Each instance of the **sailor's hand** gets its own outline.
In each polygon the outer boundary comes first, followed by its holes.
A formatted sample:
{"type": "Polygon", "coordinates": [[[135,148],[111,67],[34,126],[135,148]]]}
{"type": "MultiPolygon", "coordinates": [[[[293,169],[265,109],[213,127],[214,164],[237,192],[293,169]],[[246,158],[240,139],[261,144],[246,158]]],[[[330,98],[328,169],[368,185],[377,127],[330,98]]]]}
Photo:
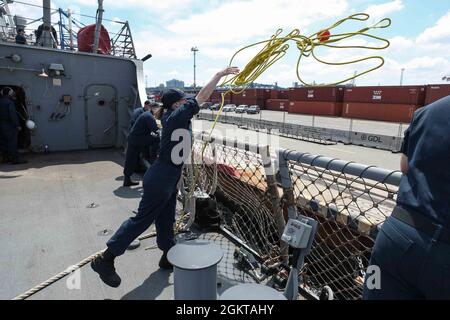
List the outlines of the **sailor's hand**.
{"type": "Polygon", "coordinates": [[[222,70],[223,71],[218,72],[218,75],[221,77],[233,74],[234,75],[238,74],[240,71],[238,67],[228,67],[222,70]]]}

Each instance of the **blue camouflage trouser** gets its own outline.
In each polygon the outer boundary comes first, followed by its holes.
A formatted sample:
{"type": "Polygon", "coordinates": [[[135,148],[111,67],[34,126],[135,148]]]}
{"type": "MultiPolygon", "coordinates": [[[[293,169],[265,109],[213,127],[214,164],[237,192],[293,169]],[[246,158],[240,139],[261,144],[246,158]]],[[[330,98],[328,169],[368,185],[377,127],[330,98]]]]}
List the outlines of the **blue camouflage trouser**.
{"type": "Polygon", "coordinates": [[[138,137],[130,136],[128,140],[128,146],[126,151],[126,155],[124,167],[124,175],[130,177],[135,171],[139,163],[139,157],[141,153],[148,157],[149,162],[152,163],[154,162],[157,156],[157,149],[158,144],[153,137],[149,136],[138,137]]]}
{"type": "Polygon", "coordinates": [[[16,128],[8,122],[0,121],[0,151],[5,154],[12,159],[17,159],[19,154],[18,153],[17,142],[18,144],[18,132],[16,128]]]}
{"type": "Polygon", "coordinates": [[[158,160],[149,168],[144,176],[143,187],[144,193],[139,205],[138,213],[124,222],[119,229],[107,243],[108,249],[116,256],[122,255],[130,244],[140,235],[150,227],[153,222],[155,222],[157,235],[157,242],[158,246],[162,251],[166,252],[175,244],[173,227],[175,220],[177,192],[177,184],[181,174],[181,168],[170,164],[158,160]]]}
{"type": "Polygon", "coordinates": [[[376,239],[371,258],[370,265],[379,267],[380,273],[379,290],[372,285],[376,282],[375,272],[366,274],[363,297],[368,300],[421,299],[450,299],[450,244],[442,242],[437,240],[442,229],[438,229],[432,236],[418,230],[393,217],[389,217],[382,226],[376,239]]]}

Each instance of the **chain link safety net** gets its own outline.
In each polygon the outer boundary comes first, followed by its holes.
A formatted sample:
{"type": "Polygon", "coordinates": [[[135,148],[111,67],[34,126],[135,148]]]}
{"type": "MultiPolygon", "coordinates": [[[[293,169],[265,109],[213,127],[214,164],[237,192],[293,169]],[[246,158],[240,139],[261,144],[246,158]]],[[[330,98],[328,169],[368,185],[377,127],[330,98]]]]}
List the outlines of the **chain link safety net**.
{"type": "Polygon", "coordinates": [[[291,179],[294,200],[299,213],[316,219],[319,223],[319,228],[315,238],[312,251],[307,257],[305,265],[301,273],[303,277],[303,288],[317,296],[326,285],[331,289],[336,299],[350,300],[361,299],[365,272],[367,268],[376,236],[381,225],[391,213],[395,205],[399,179],[389,179],[395,176],[401,176],[399,172],[393,172],[385,171],[383,178],[372,176],[366,174],[372,167],[364,166],[339,160],[317,156],[311,157],[304,162],[300,160],[311,155],[304,154],[299,156],[297,161],[288,160],[287,165],[291,179]],[[350,165],[360,167],[351,174],[345,172],[350,165]],[[326,159],[322,167],[313,165],[319,158],[326,159]],[[338,171],[332,168],[335,161],[342,163],[338,171]]]}
{"type": "Polygon", "coordinates": [[[196,139],[193,144],[192,152],[194,168],[192,175],[185,169],[184,184],[192,188],[192,178],[196,183],[196,188],[211,195],[216,201],[216,210],[220,217],[221,227],[227,230],[249,247],[265,262],[269,259],[278,260],[280,256],[281,235],[279,226],[280,220],[284,223],[282,215],[276,216],[268,194],[268,186],[261,155],[250,146],[238,143],[208,142],[196,139]]]}
{"type": "MultiPolygon", "coordinates": [[[[196,138],[193,146],[194,170],[185,170],[184,178],[187,189],[193,187],[188,183],[197,180],[196,189],[209,193],[216,201],[215,211],[220,217],[220,225],[247,246],[255,251],[265,266],[276,265],[287,259],[280,237],[288,216],[290,200],[300,214],[314,218],[319,222],[319,228],[311,251],[302,270],[300,270],[302,289],[318,298],[325,287],[331,288],[335,299],[350,300],[361,299],[364,278],[376,236],[381,225],[391,213],[396,203],[396,196],[401,173],[325,157],[290,151],[278,154],[278,161],[286,162],[286,171],[276,167],[278,185],[277,189],[279,198],[274,207],[273,196],[268,185],[266,173],[261,155],[247,145],[214,142],[208,143],[196,138]],[[282,186],[283,176],[290,181],[291,187],[282,186]]],[[[288,276],[280,267],[278,275],[288,276]]]]}

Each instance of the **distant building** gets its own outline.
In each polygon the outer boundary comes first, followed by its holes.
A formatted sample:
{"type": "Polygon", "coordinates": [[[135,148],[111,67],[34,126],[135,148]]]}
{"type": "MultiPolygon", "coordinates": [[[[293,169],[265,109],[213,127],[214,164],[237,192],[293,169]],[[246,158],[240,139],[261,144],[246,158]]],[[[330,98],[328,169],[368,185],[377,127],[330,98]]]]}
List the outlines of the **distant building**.
{"type": "Polygon", "coordinates": [[[168,88],[172,88],[183,89],[184,87],[184,82],[179,80],[174,79],[166,82],[166,87],[168,88]]]}

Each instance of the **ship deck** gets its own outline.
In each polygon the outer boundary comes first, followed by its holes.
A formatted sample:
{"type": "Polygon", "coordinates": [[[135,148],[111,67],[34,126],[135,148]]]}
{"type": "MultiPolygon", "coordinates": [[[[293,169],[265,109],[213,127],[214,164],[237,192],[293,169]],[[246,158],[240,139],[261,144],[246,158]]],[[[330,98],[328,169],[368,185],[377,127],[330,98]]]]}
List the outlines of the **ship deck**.
{"type": "MultiPolygon", "coordinates": [[[[141,196],[142,188],[122,188],[122,167],[123,157],[119,150],[96,150],[89,151],[28,155],[29,163],[21,166],[2,165],[0,172],[1,216],[0,235],[0,299],[11,299],[66,269],[105,247],[105,243],[112,234],[104,235],[102,231],[114,232],[124,220],[133,215],[141,196]],[[95,204],[94,208],[90,208],[91,204],[95,204]]],[[[156,238],[142,240],[140,247],[125,254],[117,259],[116,267],[122,278],[121,286],[115,289],[104,285],[96,274],[86,265],[80,269],[80,289],[69,289],[66,283],[70,277],[64,278],[34,295],[29,299],[86,299],[91,300],[114,299],[173,299],[173,273],[159,269],[158,264],[161,253],[156,247],[156,238]]],[[[219,293],[235,283],[254,282],[250,276],[234,267],[233,262],[234,245],[219,233],[206,233],[199,236],[220,245],[224,252],[224,258],[218,267],[220,283],[219,293]]],[[[71,287],[77,286],[73,281],[71,287]]]]}
{"type": "MultiPolygon", "coordinates": [[[[25,156],[30,163],[18,166],[0,165],[0,213],[2,221],[0,230],[0,299],[11,299],[97,252],[105,248],[105,243],[123,221],[134,214],[142,194],[142,187],[122,188],[122,167],[124,159],[122,151],[114,149],[97,150],[43,154],[30,154],[25,156]]],[[[122,278],[121,286],[115,289],[104,285],[88,264],[80,269],[80,288],[69,290],[67,283],[68,276],[34,295],[29,299],[85,299],[90,300],[115,299],[173,299],[173,274],[159,269],[158,264],[161,253],[155,246],[156,238],[142,240],[140,247],[118,258],[116,267],[122,278]]],[[[377,159],[384,168],[397,166],[399,156],[380,150],[350,146],[329,146],[324,146],[291,139],[281,138],[278,146],[303,150],[320,149],[312,151],[319,153],[360,162],[377,159]]],[[[218,289],[219,294],[233,284],[255,281],[247,274],[237,269],[233,256],[235,245],[219,233],[208,233],[199,236],[221,245],[225,255],[218,268],[218,275],[222,285],[218,289]]],[[[232,127],[219,124],[218,130],[232,127]]],[[[208,125],[196,120],[197,126],[208,125]]]]}

